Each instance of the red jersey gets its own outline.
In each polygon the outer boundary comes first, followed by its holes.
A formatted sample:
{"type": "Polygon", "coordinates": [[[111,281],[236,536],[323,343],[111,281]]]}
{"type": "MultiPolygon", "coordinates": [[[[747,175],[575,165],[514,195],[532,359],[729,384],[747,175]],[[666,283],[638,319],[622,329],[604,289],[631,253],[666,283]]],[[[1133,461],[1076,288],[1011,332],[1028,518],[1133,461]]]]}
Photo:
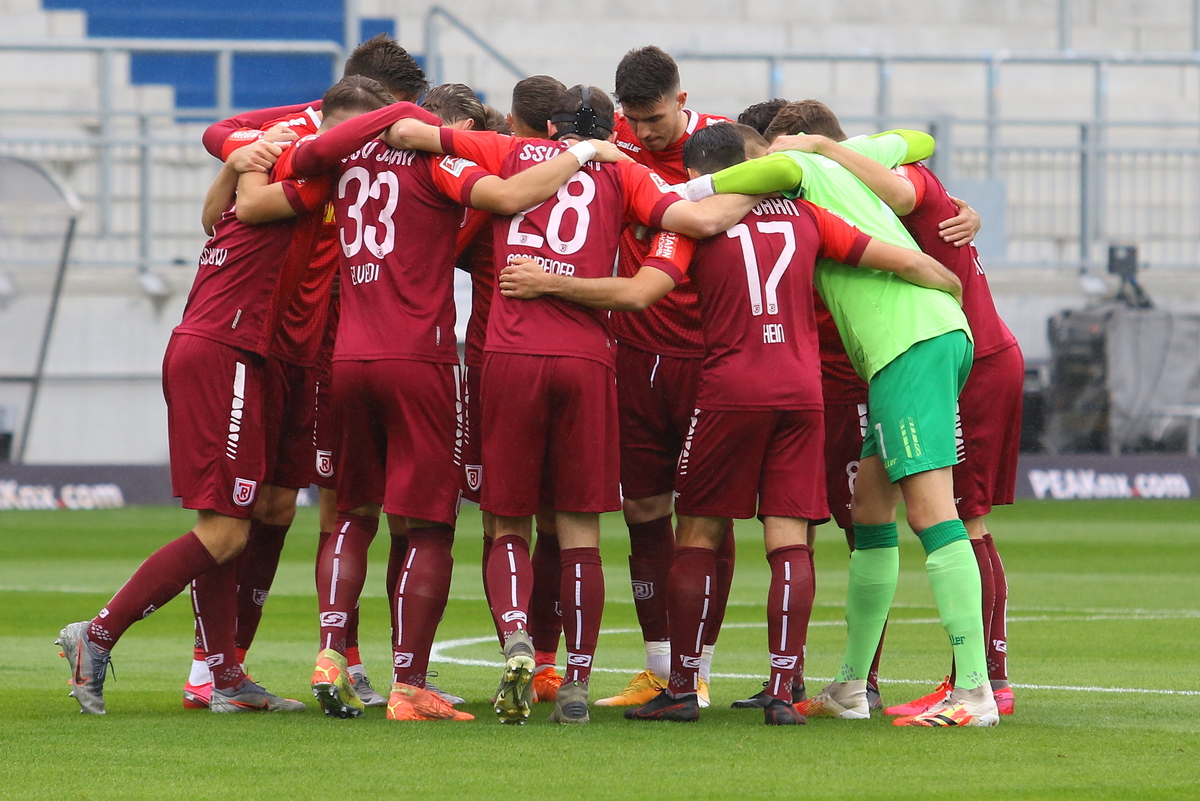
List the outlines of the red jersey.
{"type": "MultiPolygon", "coordinates": [[[[855,266],[871,238],[829,212],[802,200],[766,199],[729,230],[697,244],[689,273],[698,292],[703,315],[706,349],[696,407],[709,411],[821,410],[823,406],[818,338],[813,299],[812,279],[817,259],[829,258],[855,266]]],[[[683,277],[672,273],[677,282],[683,277]]]]}
{"type": "Polygon", "coordinates": [[[824,403],[829,406],[866,403],[868,398],[868,386],[856,372],[847,354],[839,332],[831,314],[814,288],[813,296],[819,343],[824,403]]]}
{"type": "Polygon", "coordinates": [[[302,180],[290,178],[282,181],[283,189],[297,217],[258,225],[244,224],[236,218],[236,206],[226,211],[214,227],[214,234],[202,251],[198,269],[181,322],[174,331],[203,337],[264,356],[269,354],[282,318],[293,300],[310,261],[329,193],[329,181],[321,178],[302,180]]]}
{"type": "Polygon", "coordinates": [[[465,337],[464,362],[467,367],[482,368],[486,334],[496,277],[491,213],[467,208],[458,236],[458,267],[470,274],[472,283],[472,306],[465,337]]]}
{"type": "Polygon", "coordinates": [[[300,137],[316,134],[322,121],[318,113],[321,107],[321,100],[312,103],[270,108],[249,112],[215,123],[208,127],[202,137],[202,141],[207,151],[224,162],[233,151],[262,137],[263,133],[278,124],[285,123],[300,137]]]}
{"type": "MultiPolygon", "coordinates": [[[[684,358],[700,358],[705,352],[697,293],[690,281],[686,279],[667,296],[642,312],[613,312],[610,323],[613,332],[619,341],[652,353],[684,358]]],[[[685,109],[688,120],[683,136],[663,151],[649,151],[643,147],[622,115],[618,115],[615,122],[616,144],[637,161],[653,170],[672,185],[681,184],[688,180],[682,154],[684,144],[693,132],[701,127],[730,120],[721,116],[702,114],[685,109]]],[[[651,251],[652,232],[639,231],[636,226],[628,229],[622,237],[617,273],[627,278],[635,275],[651,251]]]]}
{"type": "Polygon", "coordinates": [[[454,364],[459,363],[454,328],[453,272],[456,237],[462,212],[476,181],[489,174],[465,159],[394,149],[375,137],[402,116],[429,116],[408,103],[397,103],[341,123],[326,134],[296,142],[294,164],[298,174],[309,174],[333,167],[334,201],[340,247],[340,315],[333,361],[364,361],[398,359],[454,364]]]}
{"type": "MultiPolygon", "coordinates": [[[[499,269],[513,255],[536,260],[545,271],[586,278],[611,277],[621,231],[627,222],[658,228],[666,208],[681,200],[660,178],[642,165],[623,162],[614,164],[590,163],[583,167],[548,200],[511,217],[496,217],[493,223],[495,262],[499,269]]],[[[595,360],[615,369],[615,352],[607,328],[607,313],[546,296],[532,301],[504,298],[496,287],[484,346],[486,352],[571,356],[595,360]]],[[[474,133],[442,128],[442,149],[465,157],[506,178],[555,157],[569,146],[563,142],[502,136],[487,132],[474,133]]],[[[670,269],[668,261],[653,259],[648,263],[670,269]]]]}
{"type": "Polygon", "coordinates": [[[894,171],[911,182],[916,192],[916,204],[913,211],[900,219],[920,248],[954,273],[962,283],[963,310],[971,329],[975,345],[974,358],[979,359],[1017,344],[1017,340],[997,313],[986,277],[974,245],[958,247],[944,241],[939,234],[938,224],[957,215],[958,209],[937,177],[922,163],[898,166],[894,171]]]}

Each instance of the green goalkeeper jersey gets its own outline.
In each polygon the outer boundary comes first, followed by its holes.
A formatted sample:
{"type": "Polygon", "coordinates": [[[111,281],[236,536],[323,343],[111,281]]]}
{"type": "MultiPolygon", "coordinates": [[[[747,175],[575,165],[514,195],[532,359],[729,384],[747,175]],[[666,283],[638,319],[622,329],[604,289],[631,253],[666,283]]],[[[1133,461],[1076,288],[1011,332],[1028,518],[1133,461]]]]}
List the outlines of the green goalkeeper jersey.
{"type": "MultiPolygon", "coordinates": [[[[855,370],[866,381],[914,344],[958,329],[971,333],[965,317],[956,300],[947,293],[914,285],[891,273],[850,266],[826,259],[819,261],[813,283],[831,313],[855,370]]],[[[712,175],[715,192],[755,194],[781,190],[786,197],[799,197],[835,212],[872,237],[897,246],[919,249],[892,210],[846,168],[823,156],[796,151],[785,151],[731,167],[712,175]]],[[[933,141],[919,131],[854,138],[841,144],[889,167],[925,158],[933,151],[920,137],[933,141]]]]}

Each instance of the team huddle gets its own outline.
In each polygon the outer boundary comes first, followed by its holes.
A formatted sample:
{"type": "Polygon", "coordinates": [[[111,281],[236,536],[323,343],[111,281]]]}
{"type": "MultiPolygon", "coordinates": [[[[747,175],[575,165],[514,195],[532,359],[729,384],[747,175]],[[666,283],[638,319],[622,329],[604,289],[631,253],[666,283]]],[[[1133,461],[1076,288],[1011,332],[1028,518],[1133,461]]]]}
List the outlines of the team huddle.
{"type": "Polygon", "coordinates": [[[587,724],[590,706],[622,706],[629,720],[694,722],[709,703],[709,676],[735,569],[734,519],[760,519],[771,577],[767,598],[767,682],[733,707],[761,709],[767,725],[802,725],[808,716],[866,719],[881,703],[878,665],[899,569],[896,511],[900,501],[927,554],[926,568],[952,652],[952,672],[930,695],[885,710],[898,726],[993,726],[1014,707],[1006,669],[1006,582],[985,515],[1013,499],[1024,365],[1017,342],[997,314],[973,245],[979,217],[922,164],[936,145],[926,133],[901,129],[848,140],[831,109],[814,100],[759,102],[733,120],[689,110],[674,60],[656,46],[629,51],[616,70],[614,93],[538,75],[517,83],[509,115],[486,106],[462,83],[429,88],[419,65],[388,36],[361,44],[321,101],[251,112],[209,126],[203,144],[224,165],[206,195],[202,220],[210,239],[163,364],[174,492],[198,517],[193,530],[154,552],[94,619],[68,625],[58,635],[82,712],[101,715],[112,647],[130,626],[190,587],[197,636],[183,706],[220,712],[305,710],[303,702],[277,697],[248,677],[244,668],[303,487],[320,486],[320,537],[315,570],[321,632],[311,689],[326,715],[350,719],[380,705],[390,720],[472,720],[461,699],[428,682],[430,650],[449,597],[455,524],[463,497],[480,504],[484,532],[483,585],[505,662],[491,703],[501,723],[524,724],[536,703],[554,704],[550,722],[587,724]],[[629,574],[646,653],[645,668],[614,698],[588,697],[605,596],[598,515],[622,510],[630,535],[629,574]],[[813,601],[815,527],[833,518],[850,545],[846,652],[836,680],[809,696],[804,680],[805,642],[813,601]],[[358,652],[358,604],[382,514],[392,539],[387,572],[393,672],[389,694],[373,688],[358,652]],[[470,272],[473,294],[462,364],[455,335],[454,269],[470,272]]]}

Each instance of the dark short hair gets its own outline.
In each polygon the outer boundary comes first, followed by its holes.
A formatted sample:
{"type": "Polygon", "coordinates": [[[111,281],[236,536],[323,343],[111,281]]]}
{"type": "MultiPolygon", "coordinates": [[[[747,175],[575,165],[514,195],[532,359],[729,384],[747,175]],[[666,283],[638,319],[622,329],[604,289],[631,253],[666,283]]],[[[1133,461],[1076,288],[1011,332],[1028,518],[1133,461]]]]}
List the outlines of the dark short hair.
{"type": "Polygon", "coordinates": [[[322,113],[327,114],[339,112],[349,112],[366,113],[396,102],[395,98],[377,81],[361,75],[353,75],[343,78],[327,90],[322,101],[322,113]]]}
{"type": "MultiPolygon", "coordinates": [[[[611,135],[614,125],[614,106],[610,97],[600,88],[591,85],[589,89],[589,105],[595,114],[595,129],[592,133],[592,138],[604,139],[611,135]]],[[[552,116],[565,115],[575,115],[582,107],[583,85],[576,85],[565,91],[560,97],[552,116]]],[[[568,135],[574,132],[574,121],[555,122],[559,135],[568,135]]]]}
{"type": "Polygon", "coordinates": [[[492,131],[506,135],[511,135],[512,131],[504,113],[495,108],[490,105],[484,105],[485,119],[485,123],[482,130],[492,131]]]}
{"type": "Polygon", "coordinates": [[[515,119],[544,136],[547,125],[566,87],[560,80],[547,75],[536,75],[521,80],[514,86],[512,94],[512,113],[515,119]]]}
{"type": "Polygon", "coordinates": [[[822,135],[839,142],[847,138],[834,112],[825,104],[812,99],[788,103],[778,112],[764,134],[769,141],[781,135],[792,135],[800,133],[815,135],[822,135]]]}
{"type": "Polygon", "coordinates": [[[486,113],[483,104],[471,88],[462,83],[445,83],[431,89],[422,103],[422,107],[439,117],[444,122],[450,124],[466,119],[473,121],[473,130],[484,130],[486,126],[486,113]]]}
{"type": "Polygon", "coordinates": [[[696,130],[684,143],[682,154],[685,167],[692,169],[701,174],[709,174],[746,161],[744,142],[742,135],[734,124],[726,123],[719,123],[696,130]]]}
{"type": "Polygon", "coordinates": [[[737,122],[755,129],[760,135],[764,135],[770,123],[781,109],[787,105],[788,101],[782,98],[774,98],[774,99],[754,104],[748,107],[739,114],[737,122]]]}
{"type": "Polygon", "coordinates": [[[667,53],[657,46],[649,46],[627,52],[617,67],[615,78],[615,95],[623,107],[642,108],[656,104],[665,97],[677,93],[680,88],[680,79],[677,64],[667,53]]]}
{"type": "Polygon", "coordinates": [[[423,71],[414,58],[389,35],[381,33],[358,46],[351,54],[344,67],[344,76],[361,75],[378,81],[397,99],[414,102],[428,89],[428,82],[423,71]]]}

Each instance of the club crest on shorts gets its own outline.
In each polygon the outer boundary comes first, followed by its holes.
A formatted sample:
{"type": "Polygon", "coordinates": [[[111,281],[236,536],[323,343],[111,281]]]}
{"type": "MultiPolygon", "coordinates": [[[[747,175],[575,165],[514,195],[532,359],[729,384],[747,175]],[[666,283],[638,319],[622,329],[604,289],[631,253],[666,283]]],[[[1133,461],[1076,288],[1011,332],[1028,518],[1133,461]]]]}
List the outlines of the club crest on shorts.
{"type": "Polygon", "coordinates": [[[319,475],[324,478],[329,478],[333,476],[334,468],[332,452],[327,450],[316,450],[316,470],[319,475]]]}
{"type": "Polygon", "coordinates": [[[654,587],[652,582],[639,580],[631,581],[633,596],[635,600],[645,600],[654,597],[654,587]]]}
{"type": "Polygon", "coordinates": [[[480,489],[482,476],[482,465],[464,465],[465,475],[468,486],[472,491],[477,491],[480,489]]]}
{"type": "Polygon", "coordinates": [[[255,589],[253,592],[252,598],[255,605],[261,606],[265,606],[268,597],[269,591],[261,589],[255,589]]]}
{"type": "Polygon", "coordinates": [[[235,478],[232,498],[234,503],[239,506],[244,507],[250,506],[254,501],[258,482],[240,478],[235,478]]]}
{"type": "Polygon", "coordinates": [[[394,667],[401,668],[411,667],[414,657],[413,653],[396,653],[394,656],[394,667]]]}

